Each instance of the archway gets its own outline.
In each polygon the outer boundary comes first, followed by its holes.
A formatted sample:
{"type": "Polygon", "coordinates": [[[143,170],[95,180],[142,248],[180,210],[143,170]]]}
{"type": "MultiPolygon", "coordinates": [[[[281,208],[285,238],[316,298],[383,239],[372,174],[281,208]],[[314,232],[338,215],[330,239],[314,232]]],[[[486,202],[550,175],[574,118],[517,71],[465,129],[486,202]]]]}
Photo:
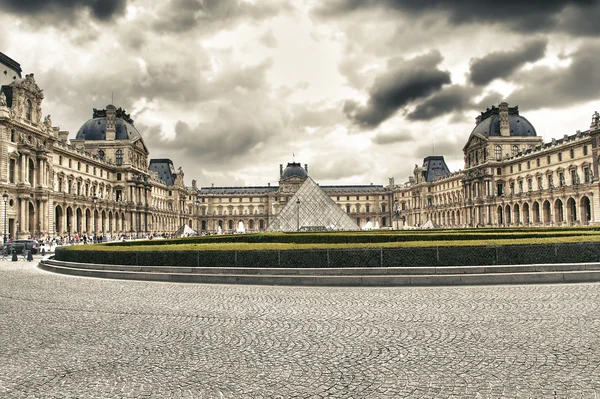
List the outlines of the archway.
{"type": "Polygon", "coordinates": [[[64,218],[63,211],[61,207],[62,206],[57,205],[55,208],[55,216],[54,218],[55,228],[54,230],[56,234],[62,235],[64,222],[64,218]]]}
{"type": "Polygon", "coordinates": [[[511,219],[511,210],[510,205],[506,205],[505,210],[505,217],[506,225],[509,226],[510,226],[512,222],[511,219]]]}
{"type": "Polygon", "coordinates": [[[564,217],[563,202],[559,199],[557,199],[554,204],[555,220],[556,223],[560,223],[564,222],[564,217]]]}
{"type": "Polygon", "coordinates": [[[260,219],[259,222],[259,230],[262,230],[260,231],[264,230],[265,226],[264,220],[262,219],[260,219]]]}
{"type": "Polygon", "coordinates": [[[67,232],[68,235],[70,236],[72,233],[74,227],[73,224],[73,211],[71,207],[67,207],[66,212],[67,232]]]}
{"type": "Polygon", "coordinates": [[[201,222],[201,231],[206,231],[206,221],[204,220],[202,221],[201,222]]]}
{"type": "Polygon", "coordinates": [[[85,234],[89,235],[91,231],[90,225],[91,213],[89,209],[86,209],[85,214],[85,234]]]}
{"type": "Polygon", "coordinates": [[[497,215],[498,225],[503,225],[504,221],[503,214],[503,210],[502,206],[498,206],[497,211],[497,215]]]}
{"type": "Polygon", "coordinates": [[[539,224],[541,223],[540,208],[538,201],[534,202],[532,206],[533,212],[533,220],[534,224],[539,224]]]}
{"type": "Polygon", "coordinates": [[[28,227],[30,236],[32,236],[36,235],[35,214],[35,208],[32,202],[28,202],[28,227]]]}
{"type": "Polygon", "coordinates": [[[581,221],[587,225],[591,220],[591,206],[589,198],[587,196],[583,196],[580,201],[580,207],[581,221]]]}
{"type": "Polygon", "coordinates": [[[80,208],[77,208],[76,211],[76,222],[75,220],[76,225],[75,229],[78,234],[82,234],[83,228],[83,223],[82,212],[80,208]]]}
{"type": "Polygon", "coordinates": [[[255,226],[254,226],[255,224],[253,219],[250,219],[249,222],[249,229],[252,230],[253,230],[255,226]]]}
{"type": "Polygon", "coordinates": [[[571,197],[567,200],[567,222],[571,225],[575,224],[577,221],[577,208],[575,200],[571,197]]]}
{"type": "Polygon", "coordinates": [[[523,223],[527,225],[528,225],[531,223],[530,214],[530,208],[528,203],[524,203],[523,206],[522,213],[523,211],[523,223]]]}
{"type": "Polygon", "coordinates": [[[517,225],[521,223],[520,216],[520,209],[518,204],[515,204],[513,208],[513,219],[515,224],[517,225]]]}
{"type": "Polygon", "coordinates": [[[547,199],[543,204],[543,221],[545,225],[550,224],[551,220],[551,206],[549,201],[547,199]]]}

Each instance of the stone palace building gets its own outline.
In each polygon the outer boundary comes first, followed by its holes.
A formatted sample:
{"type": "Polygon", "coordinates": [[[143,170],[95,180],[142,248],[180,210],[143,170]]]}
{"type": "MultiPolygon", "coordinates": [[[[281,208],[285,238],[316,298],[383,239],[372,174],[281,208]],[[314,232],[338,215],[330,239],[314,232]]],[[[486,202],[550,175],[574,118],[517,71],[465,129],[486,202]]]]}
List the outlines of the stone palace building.
{"type": "MultiPolygon", "coordinates": [[[[1,234],[11,237],[34,237],[83,234],[122,235],[172,234],[187,225],[199,232],[235,232],[243,226],[244,231],[265,231],[308,178],[308,166],[294,162],[279,166],[279,186],[227,187],[185,185],[183,170],[176,168],[170,159],[150,159],[150,152],[130,116],[123,109],[110,105],[92,111],[92,118],[82,124],[74,139],[69,140],[69,133],[54,126],[50,116],[42,113],[43,92],[31,73],[23,77],[20,64],[0,52],[0,191],[3,195],[0,216],[1,234]]],[[[557,226],[596,224],[600,222],[600,196],[598,180],[598,149],[600,126],[598,114],[593,114],[591,128],[544,144],[528,120],[520,115],[518,108],[502,103],[481,113],[464,147],[465,169],[451,174],[442,156],[427,156],[406,183],[397,185],[392,177],[387,185],[353,185],[319,186],[360,228],[460,227],[503,226],[557,226]]]]}

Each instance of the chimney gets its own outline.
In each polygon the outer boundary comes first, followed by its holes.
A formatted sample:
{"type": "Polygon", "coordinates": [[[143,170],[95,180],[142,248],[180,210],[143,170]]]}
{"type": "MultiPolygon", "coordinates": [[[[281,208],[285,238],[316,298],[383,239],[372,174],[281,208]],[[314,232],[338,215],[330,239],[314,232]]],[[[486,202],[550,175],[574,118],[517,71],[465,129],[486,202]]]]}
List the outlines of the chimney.
{"type": "Polygon", "coordinates": [[[499,114],[500,128],[500,132],[501,136],[510,136],[510,130],[508,110],[508,103],[504,102],[503,102],[499,104],[499,114]]]}
{"type": "Polygon", "coordinates": [[[308,175],[308,164],[305,164],[305,170],[308,175]]]}
{"type": "Polygon", "coordinates": [[[116,109],[113,104],[109,104],[106,108],[106,141],[114,141],[116,134],[116,109]]]}
{"type": "Polygon", "coordinates": [[[280,164],[280,178],[282,178],[283,172],[283,164],[280,164]]]}
{"type": "Polygon", "coordinates": [[[69,135],[69,132],[67,131],[59,131],[58,135],[60,143],[61,142],[66,143],[69,135]]]}

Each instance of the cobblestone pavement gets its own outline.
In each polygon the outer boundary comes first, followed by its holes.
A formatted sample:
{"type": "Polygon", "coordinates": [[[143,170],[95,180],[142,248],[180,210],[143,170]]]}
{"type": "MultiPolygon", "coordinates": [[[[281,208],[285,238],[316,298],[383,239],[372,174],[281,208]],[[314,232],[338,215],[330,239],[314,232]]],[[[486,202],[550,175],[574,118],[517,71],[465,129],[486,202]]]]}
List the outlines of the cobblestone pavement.
{"type": "Polygon", "coordinates": [[[90,279],[50,274],[36,269],[33,262],[0,262],[0,398],[15,398],[419,398],[600,398],[600,284],[425,288],[337,288],[195,285],[90,279]]]}

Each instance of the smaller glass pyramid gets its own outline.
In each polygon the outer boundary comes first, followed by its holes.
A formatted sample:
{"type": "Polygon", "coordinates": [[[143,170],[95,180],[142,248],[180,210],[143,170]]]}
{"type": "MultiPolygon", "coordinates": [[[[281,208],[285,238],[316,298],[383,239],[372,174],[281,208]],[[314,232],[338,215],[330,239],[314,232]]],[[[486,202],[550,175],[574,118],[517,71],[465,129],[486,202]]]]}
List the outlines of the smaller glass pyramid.
{"type": "Polygon", "coordinates": [[[338,230],[360,230],[359,226],[354,222],[309,176],[299,189],[281,211],[270,224],[267,231],[276,232],[309,231],[338,230]]]}

